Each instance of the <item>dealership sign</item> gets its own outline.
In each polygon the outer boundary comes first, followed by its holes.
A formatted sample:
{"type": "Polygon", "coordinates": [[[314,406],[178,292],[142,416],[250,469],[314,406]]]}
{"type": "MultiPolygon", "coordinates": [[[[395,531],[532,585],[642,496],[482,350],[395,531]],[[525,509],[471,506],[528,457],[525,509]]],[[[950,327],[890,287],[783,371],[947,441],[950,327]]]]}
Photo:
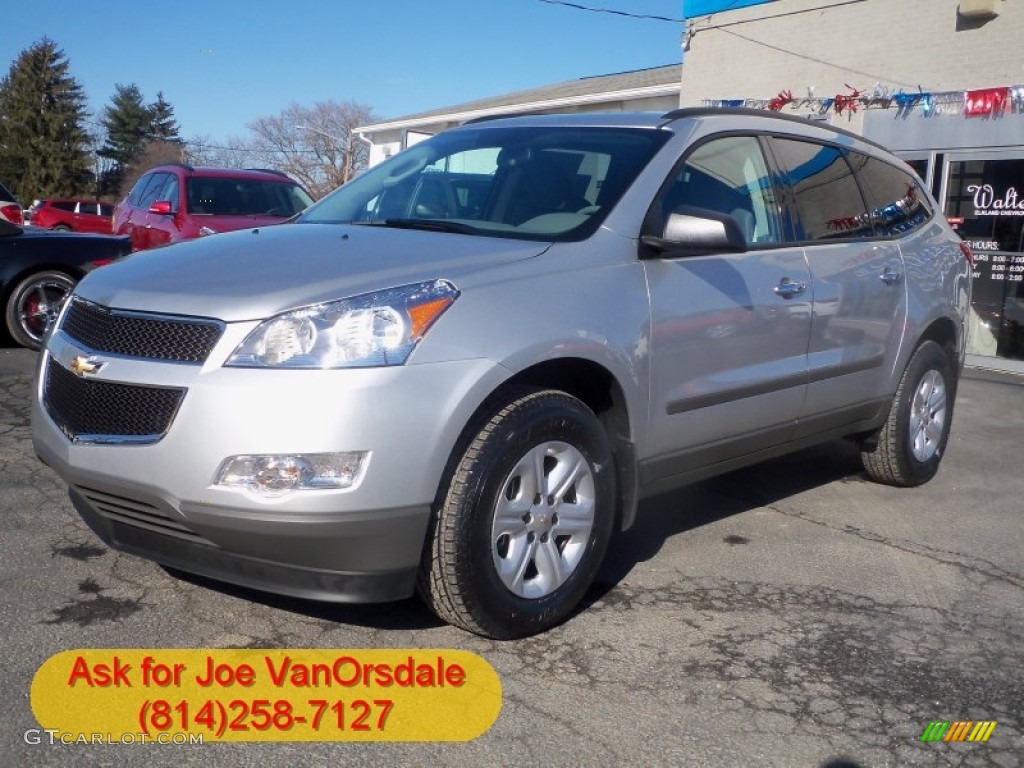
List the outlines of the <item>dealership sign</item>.
{"type": "Polygon", "coordinates": [[[968,185],[967,191],[973,194],[974,216],[1024,216],[1024,196],[1020,195],[1015,187],[1009,187],[999,196],[991,184],[983,185],[968,185]]]}
{"type": "Polygon", "coordinates": [[[742,7],[763,4],[774,0],[683,0],[682,5],[683,17],[692,18],[724,11],[737,9],[742,7]]]}

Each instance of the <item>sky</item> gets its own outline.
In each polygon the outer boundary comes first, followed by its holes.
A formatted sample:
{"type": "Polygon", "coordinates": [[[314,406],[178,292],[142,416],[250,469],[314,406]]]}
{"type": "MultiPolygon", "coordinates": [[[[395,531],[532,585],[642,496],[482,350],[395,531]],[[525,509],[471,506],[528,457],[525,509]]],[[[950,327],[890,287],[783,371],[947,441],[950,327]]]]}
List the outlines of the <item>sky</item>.
{"type": "MultiPolygon", "coordinates": [[[[381,118],[391,118],[567,80],[679,63],[682,24],[585,11],[540,0],[324,0],[247,0],[243,2],[180,0],[171,3],[106,0],[100,4],[52,0],[42,12],[37,0],[7,0],[0,16],[0,70],[4,75],[20,52],[45,36],[56,42],[68,57],[72,74],[86,91],[93,120],[98,120],[118,84],[136,83],[148,103],[161,90],[174,109],[183,139],[201,136],[218,141],[247,134],[247,122],[278,113],[294,101],[306,107],[323,100],[353,101],[369,106],[381,118]]],[[[580,5],[678,19],[682,13],[680,0],[578,0],[580,5]]]]}

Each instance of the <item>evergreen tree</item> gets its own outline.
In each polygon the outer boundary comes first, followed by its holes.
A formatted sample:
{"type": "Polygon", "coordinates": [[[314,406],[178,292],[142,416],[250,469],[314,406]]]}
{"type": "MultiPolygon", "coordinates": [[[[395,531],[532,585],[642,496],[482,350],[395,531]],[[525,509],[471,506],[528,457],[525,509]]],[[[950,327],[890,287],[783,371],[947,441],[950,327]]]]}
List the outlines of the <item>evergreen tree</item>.
{"type": "Polygon", "coordinates": [[[149,139],[152,117],[149,107],[145,104],[140,89],[134,84],[125,85],[117,84],[110,105],[104,108],[102,124],[106,132],[106,141],[97,154],[112,161],[113,167],[103,174],[102,185],[104,194],[116,194],[126,170],[139,157],[149,139]]]}
{"type": "Polygon", "coordinates": [[[8,73],[0,82],[0,176],[26,204],[34,197],[70,196],[91,191],[93,177],[88,149],[89,139],[83,125],[87,113],[85,97],[81,87],[71,75],[69,61],[54,41],[44,38],[22,52],[12,64],[8,73]]]}
{"type": "Polygon", "coordinates": [[[149,135],[151,139],[174,142],[180,142],[179,129],[175,119],[172,105],[165,100],[163,92],[159,90],[156,100],[149,105],[149,109],[151,116],[149,135]]]}

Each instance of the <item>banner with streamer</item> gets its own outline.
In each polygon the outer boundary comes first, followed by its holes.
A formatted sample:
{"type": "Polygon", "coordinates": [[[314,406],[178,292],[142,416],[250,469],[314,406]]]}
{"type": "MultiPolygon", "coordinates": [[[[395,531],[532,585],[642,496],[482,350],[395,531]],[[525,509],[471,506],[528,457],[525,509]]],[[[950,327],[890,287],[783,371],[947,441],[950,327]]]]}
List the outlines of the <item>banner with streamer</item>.
{"type": "Polygon", "coordinates": [[[848,84],[849,94],[837,94],[833,97],[814,97],[814,87],[807,87],[807,98],[795,98],[791,89],[780,89],[774,98],[704,99],[701,104],[711,107],[732,108],[742,107],[780,112],[786,109],[790,111],[811,111],[823,115],[832,111],[850,117],[861,109],[885,109],[895,107],[898,116],[906,116],[919,108],[924,117],[939,116],[995,117],[1010,112],[1024,115],[1024,85],[1006,86],[958,91],[928,92],[919,86],[917,91],[892,90],[877,82],[872,89],[856,88],[848,84]]]}

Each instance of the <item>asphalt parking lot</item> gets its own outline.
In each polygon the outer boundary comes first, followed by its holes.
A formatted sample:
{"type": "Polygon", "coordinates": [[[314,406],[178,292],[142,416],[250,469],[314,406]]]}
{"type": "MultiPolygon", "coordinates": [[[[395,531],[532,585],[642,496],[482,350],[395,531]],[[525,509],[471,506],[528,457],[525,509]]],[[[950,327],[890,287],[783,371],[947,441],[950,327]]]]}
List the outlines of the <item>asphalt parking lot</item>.
{"type": "Polygon", "coordinates": [[[540,637],[500,644],[443,626],[415,601],[381,606],[337,607],[271,597],[172,574],[151,563],[107,550],[73,513],[62,484],[31,452],[28,409],[33,353],[0,348],[0,612],[3,643],[0,766],[302,765],[773,766],[1020,766],[1024,752],[1024,516],[1024,379],[973,374],[961,386],[947,457],[937,478],[924,488],[900,491],[864,481],[852,446],[838,441],[645,502],[636,529],[619,537],[583,610],[564,625],[540,637]],[[53,653],[72,648],[455,648],[479,653],[499,672],[503,688],[503,707],[492,728],[471,743],[291,743],[101,746],[27,744],[23,733],[37,726],[29,706],[29,688],[36,669],[53,653]],[[986,743],[921,743],[921,734],[932,720],[995,720],[997,725],[986,743]]]}

